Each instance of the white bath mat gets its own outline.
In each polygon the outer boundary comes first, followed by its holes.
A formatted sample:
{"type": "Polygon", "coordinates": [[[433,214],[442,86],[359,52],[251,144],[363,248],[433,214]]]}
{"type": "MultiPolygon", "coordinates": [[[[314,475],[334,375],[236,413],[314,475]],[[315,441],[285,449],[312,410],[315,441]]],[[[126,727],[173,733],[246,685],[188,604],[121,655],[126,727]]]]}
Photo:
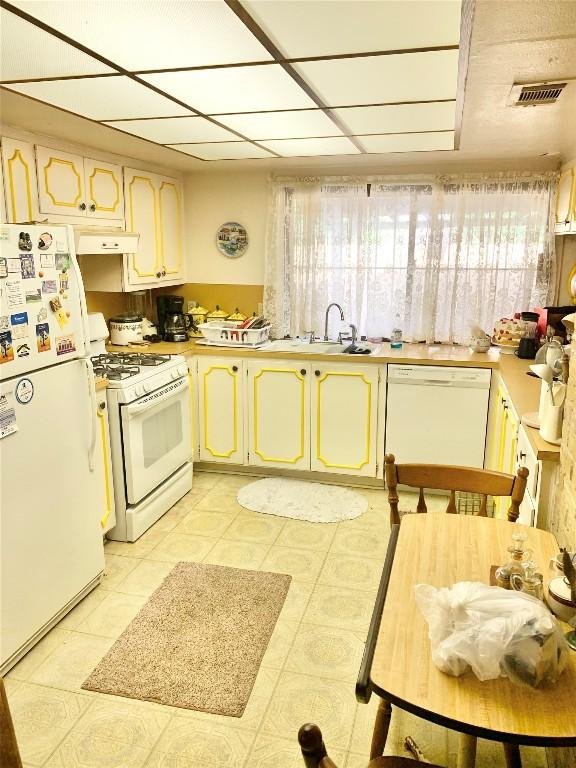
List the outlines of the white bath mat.
{"type": "Polygon", "coordinates": [[[238,493],[238,502],[244,507],[253,511],[312,522],[330,523],[353,519],[363,514],[368,509],[368,501],[360,494],[346,488],[318,483],[284,478],[266,478],[242,487],[238,493]]]}

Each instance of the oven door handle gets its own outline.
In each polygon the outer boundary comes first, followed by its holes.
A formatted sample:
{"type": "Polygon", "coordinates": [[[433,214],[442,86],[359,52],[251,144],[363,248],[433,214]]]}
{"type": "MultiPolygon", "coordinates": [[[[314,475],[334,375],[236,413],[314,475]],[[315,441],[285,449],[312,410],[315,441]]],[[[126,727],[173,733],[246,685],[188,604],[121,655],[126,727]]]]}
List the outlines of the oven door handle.
{"type": "Polygon", "coordinates": [[[187,377],[183,377],[164,388],[164,391],[160,390],[152,393],[130,404],[126,405],[123,409],[125,414],[130,418],[139,414],[145,411],[150,411],[160,405],[164,405],[169,400],[179,396],[189,388],[187,377]]]}

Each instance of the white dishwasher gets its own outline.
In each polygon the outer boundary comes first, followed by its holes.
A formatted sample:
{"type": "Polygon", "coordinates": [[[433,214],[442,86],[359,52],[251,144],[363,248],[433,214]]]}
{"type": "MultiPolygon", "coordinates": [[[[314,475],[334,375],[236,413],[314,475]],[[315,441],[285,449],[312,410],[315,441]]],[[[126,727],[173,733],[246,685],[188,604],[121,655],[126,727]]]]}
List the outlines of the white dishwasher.
{"type": "Polygon", "coordinates": [[[483,467],[484,458],[491,373],[489,369],[435,366],[389,364],[387,398],[385,441],[385,451],[395,456],[398,463],[428,463],[483,467]]]}

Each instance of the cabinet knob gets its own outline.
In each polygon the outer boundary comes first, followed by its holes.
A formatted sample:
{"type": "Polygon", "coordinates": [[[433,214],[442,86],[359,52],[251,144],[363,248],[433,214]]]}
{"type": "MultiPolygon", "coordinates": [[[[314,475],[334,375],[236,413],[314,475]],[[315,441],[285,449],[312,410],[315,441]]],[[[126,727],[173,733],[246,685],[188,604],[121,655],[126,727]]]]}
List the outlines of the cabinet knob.
{"type": "Polygon", "coordinates": [[[100,402],[98,406],[99,410],[103,411],[104,410],[106,409],[106,403],[104,402],[100,402]]]}
{"type": "Polygon", "coordinates": [[[166,276],[167,273],[166,268],[163,268],[162,271],[162,276],[166,276]]]}
{"type": "Polygon", "coordinates": [[[238,370],[238,366],[234,365],[232,367],[232,371],[235,372],[239,371],[238,370]]]}
{"type": "Polygon", "coordinates": [[[526,458],[526,453],[524,452],[520,452],[519,456],[520,460],[525,460],[526,458]]]}
{"type": "Polygon", "coordinates": [[[96,208],[96,206],[93,202],[89,207],[91,212],[95,212],[96,208]]]}
{"type": "Polygon", "coordinates": [[[83,202],[79,204],[79,209],[83,211],[86,210],[86,204],[83,202]]]}
{"type": "Polygon", "coordinates": [[[157,279],[162,277],[162,274],[159,270],[156,274],[157,279]]]}
{"type": "Polygon", "coordinates": [[[301,373],[302,376],[305,376],[306,374],[306,369],[301,369],[300,373],[301,373]]]}
{"type": "Polygon", "coordinates": [[[321,374],[320,370],[315,370],[315,376],[319,377],[321,374]]]}

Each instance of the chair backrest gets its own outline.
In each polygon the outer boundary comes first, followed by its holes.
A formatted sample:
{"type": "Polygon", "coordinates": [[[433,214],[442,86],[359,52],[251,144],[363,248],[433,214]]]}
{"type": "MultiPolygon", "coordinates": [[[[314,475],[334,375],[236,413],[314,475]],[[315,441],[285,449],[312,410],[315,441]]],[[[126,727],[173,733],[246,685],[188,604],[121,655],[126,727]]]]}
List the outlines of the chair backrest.
{"type": "Polygon", "coordinates": [[[449,465],[419,464],[396,464],[393,454],[387,454],[385,458],[385,477],[390,508],[390,519],[391,525],[400,523],[398,507],[399,501],[397,490],[399,484],[420,489],[417,507],[417,513],[427,513],[427,508],[424,496],[424,489],[451,491],[446,512],[457,513],[455,495],[456,491],[479,494],[483,497],[478,515],[487,516],[487,496],[509,496],[511,500],[507,516],[508,520],[515,522],[519,515],[519,509],[523,499],[529,472],[526,467],[520,467],[515,476],[489,470],[449,465]]]}

